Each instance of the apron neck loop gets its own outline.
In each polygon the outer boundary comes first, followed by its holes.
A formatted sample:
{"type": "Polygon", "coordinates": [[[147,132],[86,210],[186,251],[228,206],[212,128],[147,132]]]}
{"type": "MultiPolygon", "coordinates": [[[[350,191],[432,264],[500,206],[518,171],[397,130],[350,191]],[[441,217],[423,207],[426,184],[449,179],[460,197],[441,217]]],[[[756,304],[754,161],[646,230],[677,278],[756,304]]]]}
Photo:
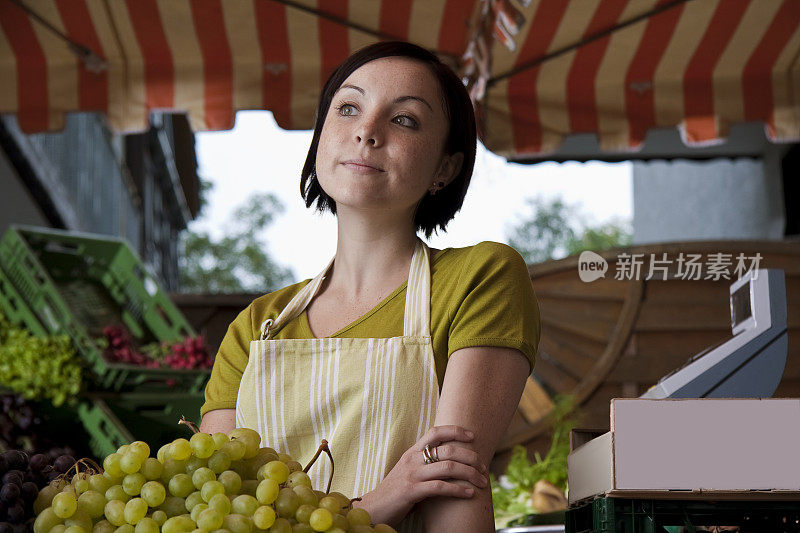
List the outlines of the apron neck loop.
{"type": "MultiPolygon", "coordinates": [[[[409,271],[404,318],[404,336],[423,337],[430,336],[430,287],[431,281],[429,248],[421,239],[417,238],[417,242],[409,271]]],[[[260,329],[260,340],[269,340],[290,321],[300,315],[306,308],[317,293],[335,259],[331,259],[328,265],[307,285],[297,294],[281,312],[275,320],[268,319],[263,322],[260,329]]]]}
{"type": "Polygon", "coordinates": [[[268,319],[262,324],[260,340],[268,340],[276,334],[289,322],[301,314],[305,309],[318,291],[324,279],[334,260],[332,258],[328,265],[308,284],[297,294],[281,312],[275,320],[268,319]]]}

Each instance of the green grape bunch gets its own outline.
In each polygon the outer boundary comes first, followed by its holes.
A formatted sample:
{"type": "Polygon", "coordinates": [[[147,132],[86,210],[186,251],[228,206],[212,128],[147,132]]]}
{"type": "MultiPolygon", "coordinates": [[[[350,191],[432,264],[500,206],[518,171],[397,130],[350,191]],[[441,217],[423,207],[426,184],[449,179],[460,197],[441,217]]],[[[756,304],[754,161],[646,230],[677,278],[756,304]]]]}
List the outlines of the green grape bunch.
{"type": "Polygon", "coordinates": [[[147,443],[139,441],[124,445],[103,459],[102,470],[77,473],[70,480],[58,479],[41,492],[34,505],[36,516],[33,533],[178,533],[201,532],[230,533],[397,533],[387,524],[372,524],[367,510],[353,507],[350,498],[340,493],[314,490],[307,471],[323,450],[330,454],[325,440],[311,463],[305,467],[288,455],[267,447],[260,447],[260,435],[251,429],[238,428],[227,433],[194,433],[189,439],[179,438],[160,447],[153,457],[147,443]]]}
{"type": "Polygon", "coordinates": [[[41,337],[35,337],[26,330],[12,325],[0,314],[0,383],[29,400],[49,400],[55,406],[60,406],[77,395],[82,385],[82,370],[80,362],[69,338],[65,335],[41,337]]]}

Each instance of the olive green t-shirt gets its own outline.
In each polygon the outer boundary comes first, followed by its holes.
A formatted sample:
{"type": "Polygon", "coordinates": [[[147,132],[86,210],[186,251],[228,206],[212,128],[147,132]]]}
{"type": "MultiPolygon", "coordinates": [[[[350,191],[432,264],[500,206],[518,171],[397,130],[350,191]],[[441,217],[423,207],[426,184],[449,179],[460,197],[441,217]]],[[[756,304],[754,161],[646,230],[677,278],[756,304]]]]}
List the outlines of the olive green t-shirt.
{"type": "MultiPolygon", "coordinates": [[[[540,336],[539,309],[525,262],[518,252],[506,245],[493,242],[483,242],[469,247],[443,249],[434,256],[431,266],[431,333],[437,376],[441,389],[448,359],[452,353],[462,348],[477,346],[507,347],[519,350],[529,361],[532,368],[540,336]]],[[[235,409],[239,383],[248,361],[250,341],[258,339],[262,322],[269,318],[275,319],[285,306],[311,280],[306,280],[257,298],[231,323],[219,349],[205,393],[205,403],[201,409],[201,416],[212,409],[235,409]]],[[[407,282],[404,283],[364,315],[331,336],[343,338],[388,338],[402,336],[407,282]]],[[[305,310],[275,335],[275,339],[313,339],[305,310]]]]}

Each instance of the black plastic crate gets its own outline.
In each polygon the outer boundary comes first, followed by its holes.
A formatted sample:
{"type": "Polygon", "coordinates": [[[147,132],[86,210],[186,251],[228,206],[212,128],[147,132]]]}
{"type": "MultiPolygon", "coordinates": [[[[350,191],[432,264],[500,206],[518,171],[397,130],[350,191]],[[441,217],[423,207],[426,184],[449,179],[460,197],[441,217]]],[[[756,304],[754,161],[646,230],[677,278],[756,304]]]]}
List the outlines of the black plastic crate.
{"type": "Polygon", "coordinates": [[[672,533],[695,531],[697,526],[738,526],[741,533],[800,533],[800,501],[748,500],[726,501],[625,499],[621,498],[601,497],[588,503],[568,509],[565,518],[565,533],[672,533]]]}

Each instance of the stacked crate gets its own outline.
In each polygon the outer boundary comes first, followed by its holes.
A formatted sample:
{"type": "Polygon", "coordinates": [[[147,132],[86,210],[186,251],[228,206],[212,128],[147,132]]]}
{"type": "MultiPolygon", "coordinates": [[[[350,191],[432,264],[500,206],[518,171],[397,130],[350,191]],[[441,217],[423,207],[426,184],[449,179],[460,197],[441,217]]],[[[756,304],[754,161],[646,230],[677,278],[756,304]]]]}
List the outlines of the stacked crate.
{"type": "Polygon", "coordinates": [[[605,497],[599,497],[591,501],[570,508],[566,513],[565,533],[680,533],[697,531],[699,526],[705,526],[701,531],[730,531],[776,533],[796,533],[800,531],[800,507],[794,501],[719,501],[632,499],[605,497]]]}
{"type": "Polygon", "coordinates": [[[152,445],[163,443],[175,435],[186,436],[187,430],[176,422],[183,415],[196,422],[203,399],[202,391],[211,371],[202,369],[149,368],[107,360],[97,342],[105,325],[123,324],[136,344],[181,341],[195,332],[125,241],[113,238],[48,229],[12,225],[0,241],[0,309],[12,323],[23,325],[34,335],[68,335],[84,364],[87,384],[76,405],[69,406],[91,436],[91,450],[100,457],[115,451],[117,447],[133,439],[143,440],[152,445]]]}

